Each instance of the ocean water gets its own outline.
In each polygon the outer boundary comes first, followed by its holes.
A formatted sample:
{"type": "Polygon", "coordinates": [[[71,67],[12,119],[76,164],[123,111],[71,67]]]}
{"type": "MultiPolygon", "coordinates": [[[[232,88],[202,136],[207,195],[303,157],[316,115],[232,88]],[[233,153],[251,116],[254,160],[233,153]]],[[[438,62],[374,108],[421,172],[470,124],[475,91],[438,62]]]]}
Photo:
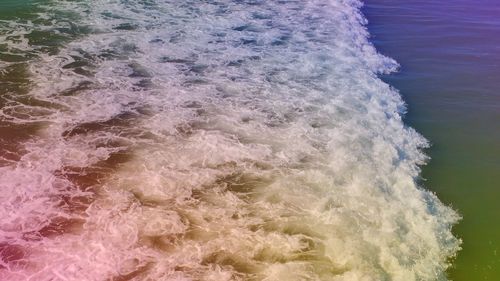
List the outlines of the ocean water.
{"type": "Polygon", "coordinates": [[[451,280],[500,280],[500,206],[497,201],[500,196],[500,85],[498,78],[500,74],[500,7],[496,1],[481,0],[477,1],[458,0],[446,1],[367,1],[363,10],[369,21],[370,39],[379,51],[395,58],[401,65],[400,71],[383,79],[400,90],[410,109],[405,120],[431,141],[432,146],[428,153],[432,159],[422,172],[425,186],[437,193],[439,198],[459,211],[464,219],[454,228],[456,235],[463,239],[463,247],[449,272],[451,280]]]}
{"type": "Polygon", "coordinates": [[[399,65],[392,59],[379,54],[369,40],[359,0],[305,1],[169,1],[149,0],[49,1],[1,2],[0,32],[0,280],[218,280],[448,280],[446,271],[461,245],[450,229],[461,217],[420,184],[420,166],[429,159],[422,151],[429,145],[425,138],[402,122],[405,106],[398,92],[378,77],[395,71],[399,65]]]}

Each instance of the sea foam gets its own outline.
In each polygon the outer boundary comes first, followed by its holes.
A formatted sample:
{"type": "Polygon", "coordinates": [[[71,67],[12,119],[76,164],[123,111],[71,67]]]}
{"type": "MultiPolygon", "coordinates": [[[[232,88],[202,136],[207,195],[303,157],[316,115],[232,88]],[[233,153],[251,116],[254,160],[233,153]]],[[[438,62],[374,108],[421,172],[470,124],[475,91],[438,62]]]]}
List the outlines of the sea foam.
{"type": "MultiPolygon", "coordinates": [[[[0,112],[2,120],[11,126],[36,124],[31,136],[23,140],[17,161],[7,161],[0,169],[0,257],[0,280],[393,280],[446,280],[445,272],[460,243],[450,231],[460,216],[418,185],[419,167],[427,160],[421,149],[427,146],[427,140],[401,122],[405,107],[397,91],[380,80],[376,75],[397,70],[396,61],[378,54],[368,39],[365,20],[360,12],[361,2],[353,0],[309,1],[194,1],[84,0],[80,1],[56,1],[39,5],[33,20],[1,23],[2,51],[24,57],[28,84],[24,93],[10,93],[0,112]]],[[[19,63],[4,60],[1,65],[4,71],[19,63]]]]}

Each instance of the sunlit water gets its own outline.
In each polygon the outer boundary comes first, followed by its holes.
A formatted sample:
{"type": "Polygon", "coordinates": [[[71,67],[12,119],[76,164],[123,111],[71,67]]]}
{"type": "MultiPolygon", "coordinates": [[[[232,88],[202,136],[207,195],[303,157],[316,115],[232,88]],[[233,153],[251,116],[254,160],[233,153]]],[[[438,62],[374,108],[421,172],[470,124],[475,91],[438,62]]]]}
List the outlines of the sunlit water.
{"type": "Polygon", "coordinates": [[[396,61],[378,54],[369,41],[358,1],[147,1],[131,0],[83,1],[41,1],[28,3],[20,13],[2,13],[0,24],[0,124],[2,147],[0,154],[0,280],[397,280],[446,280],[445,272],[460,243],[450,232],[459,215],[415,183],[426,157],[421,151],[428,142],[401,121],[405,107],[398,93],[376,76],[396,70],[396,61]]]}

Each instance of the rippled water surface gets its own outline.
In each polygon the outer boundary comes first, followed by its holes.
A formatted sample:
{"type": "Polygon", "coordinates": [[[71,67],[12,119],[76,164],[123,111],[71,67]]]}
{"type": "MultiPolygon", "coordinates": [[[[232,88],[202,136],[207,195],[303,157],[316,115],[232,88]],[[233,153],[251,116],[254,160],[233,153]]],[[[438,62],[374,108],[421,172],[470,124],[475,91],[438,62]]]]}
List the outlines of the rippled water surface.
{"type": "Polygon", "coordinates": [[[500,280],[500,258],[499,254],[500,240],[500,207],[498,200],[500,192],[500,82],[500,7],[496,1],[483,0],[479,1],[457,0],[447,1],[398,1],[387,0],[383,1],[366,1],[364,12],[370,21],[369,30],[372,35],[371,39],[380,52],[393,56],[401,65],[401,71],[384,79],[399,89],[410,107],[406,120],[433,143],[429,153],[432,159],[423,172],[426,186],[435,191],[441,199],[457,208],[464,219],[456,227],[456,232],[463,240],[463,249],[459,254],[450,273],[453,280],[500,280]]]}

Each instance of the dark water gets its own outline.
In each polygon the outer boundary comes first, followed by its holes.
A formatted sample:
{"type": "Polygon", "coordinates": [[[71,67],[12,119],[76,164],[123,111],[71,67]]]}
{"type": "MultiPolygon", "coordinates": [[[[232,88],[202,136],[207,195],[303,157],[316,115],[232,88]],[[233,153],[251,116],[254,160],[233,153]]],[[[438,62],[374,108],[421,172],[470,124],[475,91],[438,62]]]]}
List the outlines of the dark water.
{"type": "Polygon", "coordinates": [[[3,19],[9,18],[20,17],[27,14],[26,13],[29,9],[30,11],[30,5],[37,3],[43,2],[44,1],[36,0],[4,0],[0,1],[0,18],[3,19]]]}
{"type": "Polygon", "coordinates": [[[449,271],[452,280],[500,280],[500,115],[500,6],[498,1],[469,1],[463,0],[441,1],[405,1],[385,0],[379,1],[366,1],[364,12],[370,22],[369,29],[374,43],[379,51],[396,59],[401,65],[401,72],[383,78],[399,90],[408,104],[407,122],[431,141],[432,147],[428,152],[433,160],[423,170],[424,185],[436,192],[444,202],[453,206],[464,218],[454,229],[457,235],[463,239],[463,249],[456,259],[454,268],[449,271]]]}

